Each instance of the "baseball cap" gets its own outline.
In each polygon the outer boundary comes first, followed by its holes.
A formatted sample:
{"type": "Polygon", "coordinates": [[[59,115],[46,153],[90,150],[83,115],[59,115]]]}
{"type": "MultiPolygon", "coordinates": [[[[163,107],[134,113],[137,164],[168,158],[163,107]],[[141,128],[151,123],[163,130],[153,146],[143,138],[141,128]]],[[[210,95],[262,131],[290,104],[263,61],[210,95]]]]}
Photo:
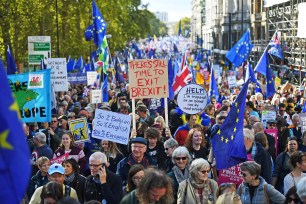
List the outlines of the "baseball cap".
{"type": "Polygon", "coordinates": [[[133,144],[134,143],[138,143],[142,144],[147,145],[147,140],[145,138],[139,137],[135,137],[137,138],[132,139],[131,143],[133,144]]]}
{"type": "Polygon", "coordinates": [[[48,174],[51,175],[55,173],[57,173],[64,174],[65,170],[63,166],[61,164],[55,163],[51,165],[48,170],[48,174]]]}
{"type": "Polygon", "coordinates": [[[68,117],[66,115],[62,115],[58,118],[58,120],[65,119],[63,120],[68,120],[68,117]]]}

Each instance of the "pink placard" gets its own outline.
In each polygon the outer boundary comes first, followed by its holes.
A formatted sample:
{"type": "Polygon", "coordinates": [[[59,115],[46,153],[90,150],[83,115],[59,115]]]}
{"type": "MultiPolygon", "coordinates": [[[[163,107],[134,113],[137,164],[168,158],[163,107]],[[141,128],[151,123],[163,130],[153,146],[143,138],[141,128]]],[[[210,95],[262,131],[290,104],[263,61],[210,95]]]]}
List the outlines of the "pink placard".
{"type": "Polygon", "coordinates": [[[267,129],[264,131],[268,134],[272,135],[275,139],[275,145],[276,151],[276,155],[278,155],[278,130],[276,129],[267,129]]]}
{"type": "Polygon", "coordinates": [[[218,184],[226,183],[230,182],[231,183],[235,183],[237,187],[243,182],[243,180],[240,169],[240,164],[237,165],[232,167],[225,169],[219,171],[219,175],[218,184]]]}
{"type": "Polygon", "coordinates": [[[67,157],[68,159],[69,153],[65,153],[65,154],[61,156],[50,160],[51,165],[55,163],[62,164],[63,160],[64,161],[67,157]]]}

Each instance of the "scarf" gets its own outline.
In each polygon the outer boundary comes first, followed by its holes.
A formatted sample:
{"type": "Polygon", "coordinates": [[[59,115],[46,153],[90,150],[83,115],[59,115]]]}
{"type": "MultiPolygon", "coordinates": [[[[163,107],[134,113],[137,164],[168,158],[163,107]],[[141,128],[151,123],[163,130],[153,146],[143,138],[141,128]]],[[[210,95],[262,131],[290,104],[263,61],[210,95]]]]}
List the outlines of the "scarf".
{"type": "Polygon", "coordinates": [[[182,181],[187,179],[189,176],[189,169],[188,165],[187,165],[184,170],[184,175],[181,169],[180,170],[178,166],[174,166],[172,169],[174,173],[176,179],[178,183],[182,182],[182,181]]]}
{"type": "Polygon", "coordinates": [[[65,176],[65,181],[69,184],[71,184],[73,181],[75,177],[75,173],[73,173],[73,174],[69,176],[65,176]]]}
{"type": "Polygon", "coordinates": [[[191,185],[194,189],[194,192],[196,196],[197,203],[202,204],[208,204],[213,203],[214,197],[213,198],[213,193],[211,187],[211,185],[209,179],[205,182],[200,184],[195,181],[192,175],[191,177],[190,175],[189,180],[191,185]],[[202,189],[202,197],[199,193],[199,190],[197,189],[202,189]]]}

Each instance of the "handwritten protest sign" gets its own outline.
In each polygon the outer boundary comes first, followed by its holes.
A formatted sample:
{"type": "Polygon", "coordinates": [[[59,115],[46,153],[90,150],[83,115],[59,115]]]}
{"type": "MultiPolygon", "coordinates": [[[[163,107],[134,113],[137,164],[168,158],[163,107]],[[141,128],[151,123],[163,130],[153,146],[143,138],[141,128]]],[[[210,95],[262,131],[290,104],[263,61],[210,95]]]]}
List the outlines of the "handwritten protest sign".
{"type": "Polygon", "coordinates": [[[86,118],[78,118],[80,119],[73,120],[69,122],[69,129],[70,129],[76,143],[79,142],[87,142],[91,140],[89,140],[88,131],[88,127],[86,118]]]}
{"type": "Polygon", "coordinates": [[[122,114],[120,114],[108,111],[97,109],[95,113],[94,123],[93,126],[94,128],[92,133],[92,137],[96,138],[110,141],[115,142],[122,144],[128,144],[130,130],[131,122],[131,116],[122,114]]]}
{"type": "Polygon", "coordinates": [[[200,112],[203,111],[207,104],[208,97],[207,93],[205,89],[199,85],[195,84],[188,84],[181,89],[178,94],[178,99],[177,97],[178,104],[181,110],[189,114],[195,114],[200,112]]]}
{"type": "Polygon", "coordinates": [[[299,114],[300,120],[301,129],[302,133],[305,131],[306,131],[306,113],[301,113],[299,114]]]}
{"type": "Polygon", "coordinates": [[[69,153],[65,153],[65,154],[61,156],[50,160],[51,165],[55,163],[62,164],[63,161],[69,157],[69,153]]]}
{"type": "Polygon", "coordinates": [[[47,62],[47,68],[51,68],[51,82],[53,85],[55,93],[56,92],[64,91],[68,91],[67,74],[66,59],[64,58],[49,58],[47,62]]]}
{"type": "Polygon", "coordinates": [[[144,59],[140,60],[129,60],[128,65],[129,63],[129,76],[130,96],[132,99],[147,98],[164,98],[169,96],[168,87],[168,68],[166,60],[156,59],[144,59]]]}
{"type": "Polygon", "coordinates": [[[235,186],[239,186],[243,181],[242,174],[241,176],[240,164],[237,165],[232,167],[231,167],[227,169],[220,170],[219,172],[219,176],[218,183],[219,185],[223,183],[233,183],[237,185],[235,186]]]}
{"type": "Polygon", "coordinates": [[[262,116],[261,120],[264,126],[265,129],[267,125],[267,121],[270,120],[275,120],[276,118],[276,111],[270,110],[263,110],[262,112],[262,116]]]}
{"type": "Polygon", "coordinates": [[[236,80],[236,76],[228,76],[228,84],[229,88],[236,87],[237,85],[236,80]]]}
{"type": "Polygon", "coordinates": [[[93,85],[95,82],[97,78],[98,73],[95,71],[88,71],[86,72],[87,76],[87,85],[93,85]]]}
{"type": "Polygon", "coordinates": [[[90,92],[91,96],[90,100],[92,104],[94,104],[101,103],[102,99],[102,91],[100,90],[91,90],[90,92]]]}

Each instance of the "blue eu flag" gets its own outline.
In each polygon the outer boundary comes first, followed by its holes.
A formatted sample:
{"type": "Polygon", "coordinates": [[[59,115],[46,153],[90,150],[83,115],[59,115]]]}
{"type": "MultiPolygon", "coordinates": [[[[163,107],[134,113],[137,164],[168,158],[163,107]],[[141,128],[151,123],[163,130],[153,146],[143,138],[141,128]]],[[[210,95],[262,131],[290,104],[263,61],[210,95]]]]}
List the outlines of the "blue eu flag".
{"type": "Polygon", "coordinates": [[[259,60],[255,68],[255,71],[265,76],[266,74],[266,69],[268,65],[267,64],[268,60],[268,56],[266,50],[267,52],[267,48],[266,48],[263,54],[259,60]]]}
{"type": "Polygon", "coordinates": [[[255,90],[256,94],[258,92],[262,93],[262,91],[259,83],[255,76],[254,70],[253,69],[251,65],[252,64],[248,64],[248,76],[246,78],[251,80],[249,81],[255,83],[255,88],[256,86],[255,90]]]}
{"type": "Polygon", "coordinates": [[[7,72],[8,76],[10,74],[14,74],[18,73],[17,70],[17,66],[16,66],[14,58],[8,45],[7,54],[7,72]]]}
{"type": "Polygon", "coordinates": [[[267,87],[266,94],[266,98],[268,98],[272,96],[276,93],[274,83],[272,76],[272,71],[269,64],[268,57],[267,55],[267,63],[268,67],[266,69],[266,81],[267,87]]]}
{"type": "Polygon", "coordinates": [[[168,78],[169,94],[169,99],[173,99],[174,97],[174,92],[172,88],[172,86],[174,78],[174,72],[173,65],[171,57],[168,62],[168,78]]]}
{"type": "Polygon", "coordinates": [[[250,41],[250,31],[248,30],[237,43],[233,46],[229,52],[227,52],[226,57],[235,67],[239,67],[245,60],[247,60],[249,54],[252,50],[253,46],[250,41]]]}
{"type": "Polygon", "coordinates": [[[101,52],[100,48],[103,42],[103,39],[106,34],[107,24],[101,13],[98,8],[94,0],[92,0],[92,24],[87,27],[85,31],[85,39],[88,41],[94,38],[94,42],[96,46],[97,45],[99,53],[98,54],[102,53],[101,52]]]}
{"type": "Polygon", "coordinates": [[[210,98],[213,96],[217,97],[215,98],[217,99],[219,98],[218,85],[217,87],[216,77],[215,79],[213,68],[211,72],[210,87],[210,93],[209,91],[210,98]]]}
{"type": "Polygon", "coordinates": [[[246,103],[246,98],[248,86],[250,80],[248,79],[246,83],[245,83],[236,100],[232,105],[228,114],[220,128],[217,132],[212,139],[212,145],[213,151],[216,161],[216,166],[218,170],[222,169],[226,169],[236,165],[246,160],[247,159],[246,152],[244,144],[243,127],[244,115],[244,111],[246,103]]]}
{"type": "Polygon", "coordinates": [[[1,58],[0,61],[0,94],[3,98],[0,102],[0,156],[0,183],[2,187],[0,193],[0,199],[2,204],[19,204],[25,194],[31,173],[30,156],[29,148],[28,147],[22,125],[18,117],[19,109],[17,104],[13,97],[5,72],[1,58]]]}
{"type": "Polygon", "coordinates": [[[109,97],[108,96],[108,88],[107,90],[108,82],[108,75],[105,75],[105,77],[104,81],[102,85],[102,100],[103,98],[102,102],[108,102],[109,97]]]}
{"type": "Polygon", "coordinates": [[[121,69],[121,64],[117,56],[115,60],[115,65],[114,67],[116,72],[115,76],[116,80],[120,83],[124,83],[124,78],[123,73],[121,69]]]}

